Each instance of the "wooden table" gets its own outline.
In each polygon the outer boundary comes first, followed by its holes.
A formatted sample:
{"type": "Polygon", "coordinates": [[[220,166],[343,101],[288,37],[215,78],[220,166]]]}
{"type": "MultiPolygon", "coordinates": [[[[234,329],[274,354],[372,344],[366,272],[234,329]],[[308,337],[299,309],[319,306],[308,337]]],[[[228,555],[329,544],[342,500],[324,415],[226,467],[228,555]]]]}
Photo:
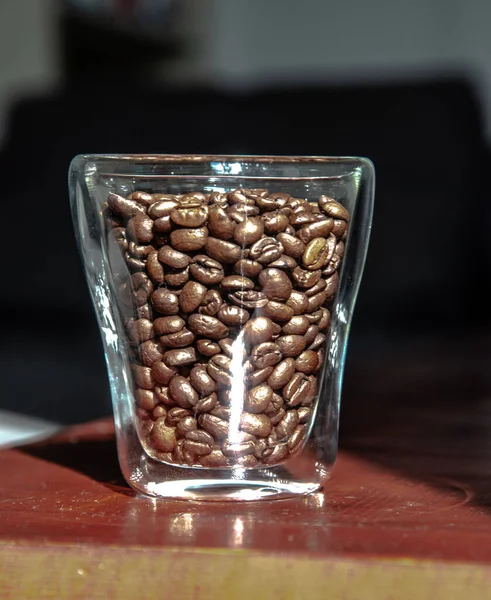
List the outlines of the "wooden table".
{"type": "Polygon", "coordinates": [[[488,344],[472,341],[472,353],[466,341],[405,347],[397,360],[373,353],[369,362],[348,368],[342,424],[342,447],[332,480],[323,492],[293,500],[236,504],[161,502],[137,496],[122,482],[117,463],[111,423],[107,420],[72,428],[43,444],[0,452],[0,598],[142,599],[289,599],[438,600],[491,598],[491,412],[488,344]]]}

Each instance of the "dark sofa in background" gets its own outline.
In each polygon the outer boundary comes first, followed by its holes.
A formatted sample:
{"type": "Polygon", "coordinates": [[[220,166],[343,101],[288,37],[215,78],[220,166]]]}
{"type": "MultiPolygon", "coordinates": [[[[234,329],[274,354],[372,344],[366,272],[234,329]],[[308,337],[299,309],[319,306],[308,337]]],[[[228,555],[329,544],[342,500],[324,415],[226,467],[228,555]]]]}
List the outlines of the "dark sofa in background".
{"type": "Polygon", "coordinates": [[[487,318],[486,303],[480,284],[487,269],[489,215],[483,174],[488,156],[478,104],[468,82],[458,79],[433,82],[416,82],[386,86],[279,89],[233,94],[201,89],[174,90],[137,88],[121,83],[120,89],[95,86],[66,90],[55,97],[22,100],[13,105],[0,157],[4,254],[0,316],[2,323],[0,373],[2,388],[0,407],[72,423],[109,413],[110,409],[105,369],[97,327],[76,250],[67,199],[67,169],[74,154],[98,152],[362,155],[373,159],[377,173],[376,206],[371,248],[353,327],[350,356],[361,355],[370,346],[388,343],[396,336],[418,335],[473,326],[487,318]]]}

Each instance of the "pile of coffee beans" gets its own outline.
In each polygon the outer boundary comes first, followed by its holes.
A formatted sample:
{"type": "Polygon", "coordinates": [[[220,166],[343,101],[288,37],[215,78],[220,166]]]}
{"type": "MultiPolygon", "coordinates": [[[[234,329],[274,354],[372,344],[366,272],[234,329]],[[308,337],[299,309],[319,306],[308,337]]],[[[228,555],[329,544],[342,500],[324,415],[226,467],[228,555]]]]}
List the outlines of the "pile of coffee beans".
{"type": "Polygon", "coordinates": [[[319,373],[323,365],[332,304],[338,286],[339,274],[350,213],[339,203],[324,194],[315,202],[263,189],[239,189],[226,193],[189,193],[177,195],[133,191],[127,198],[110,193],[103,213],[108,232],[109,255],[116,250],[124,269],[112,268],[122,310],[134,315],[125,319],[134,385],[136,427],[145,449],[155,459],[178,465],[225,468],[233,466],[254,467],[281,463],[303,446],[317,397],[319,373]]]}

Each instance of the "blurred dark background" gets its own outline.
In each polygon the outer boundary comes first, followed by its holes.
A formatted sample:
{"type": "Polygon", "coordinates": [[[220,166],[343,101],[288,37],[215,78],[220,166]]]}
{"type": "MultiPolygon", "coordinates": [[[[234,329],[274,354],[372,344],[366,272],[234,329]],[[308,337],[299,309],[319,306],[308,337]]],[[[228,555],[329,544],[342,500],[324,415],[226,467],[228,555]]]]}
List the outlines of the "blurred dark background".
{"type": "Polygon", "coordinates": [[[67,195],[67,171],[71,158],[78,153],[219,153],[361,155],[373,159],[377,173],[376,207],[371,247],[351,336],[347,378],[355,375],[356,365],[396,347],[409,348],[414,340],[453,339],[454,334],[484,329],[489,319],[486,279],[489,272],[489,205],[486,179],[491,129],[491,39],[486,29],[491,17],[491,4],[485,0],[372,0],[285,2],[281,0],[89,0],[3,0],[0,4],[0,166],[3,237],[9,256],[2,266],[0,378],[2,382],[1,408],[72,423],[110,414],[111,408],[99,334],[74,240],[67,195]]]}

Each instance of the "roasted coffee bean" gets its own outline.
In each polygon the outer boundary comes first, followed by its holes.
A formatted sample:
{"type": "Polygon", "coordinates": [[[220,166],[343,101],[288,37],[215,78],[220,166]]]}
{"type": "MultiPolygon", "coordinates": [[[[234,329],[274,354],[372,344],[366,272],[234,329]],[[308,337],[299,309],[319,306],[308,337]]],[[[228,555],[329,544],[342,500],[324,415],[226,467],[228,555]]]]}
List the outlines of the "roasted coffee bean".
{"type": "Polygon", "coordinates": [[[282,329],[282,333],[285,334],[304,335],[308,329],[310,325],[309,320],[303,315],[296,315],[291,317],[289,321],[283,325],[282,329]]]}
{"type": "Polygon", "coordinates": [[[190,364],[196,362],[196,356],[195,349],[192,347],[189,348],[170,350],[164,353],[163,358],[164,362],[169,366],[175,366],[179,367],[190,364]]]}
{"type": "Polygon", "coordinates": [[[197,422],[195,418],[191,416],[187,416],[180,420],[177,424],[176,428],[176,432],[182,437],[187,437],[186,434],[197,429],[197,422]]]}
{"type": "Polygon", "coordinates": [[[175,448],[176,443],[175,428],[167,426],[165,418],[160,418],[155,421],[151,437],[153,446],[159,451],[170,452],[175,448]]]}
{"type": "Polygon", "coordinates": [[[301,445],[305,438],[306,433],[306,429],[305,425],[298,425],[295,429],[287,443],[287,446],[290,453],[294,453],[298,451],[301,445]]]}
{"type": "MultiPolygon", "coordinates": [[[[251,246],[249,258],[253,259],[263,265],[266,265],[279,258],[283,253],[284,249],[281,243],[276,239],[272,237],[263,237],[251,246]]],[[[238,260],[238,256],[236,260],[238,260]]]]}
{"type": "Polygon", "coordinates": [[[146,366],[152,367],[153,363],[162,358],[162,349],[160,345],[153,340],[147,340],[140,345],[139,352],[140,358],[142,363],[146,366]]]}
{"type": "Polygon", "coordinates": [[[281,325],[278,323],[274,323],[273,321],[273,333],[272,340],[274,341],[280,336],[281,332],[281,325]]]}
{"type": "Polygon", "coordinates": [[[321,277],[321,271],[319,270],[311,271],[305,270],[298,266],[292,273],[292,277],[297,285],[302,288],[309,288],[317,284],[321,277]]]}
{"type": "Polygon", "coordinates": [[[244,342],[247,346],[251,347],[271,340],[273,333],[273,322],[268,318],[260,316],[259,317],[255,317],[248,320],[243,329],[244,338],[244,342]]]}
{"type": "Polygon", "coordinates": [[[180,375],[175,375],[170,381],[169,386],[169,394],[176,404],[184,408],[189,408],[197,403],[199,399],[198,394],[189,381],[184,377],[180,375]]]}
{"type": "Polygon", "coordinates": [[[276,432],[279,440],[283,440],[290,437],[293,433],[299,422],[298,414],[296,410],[288,410],[281,421],[276,428],[276,432]]]}
{"type": "Polygon", "coordinates": [[[220,353],[221,351],[220,347],[217,343],[210,340],[205,339],[197,340],[197,348],[200,353],[208,357],[213,356],[220,353]]]}
{"type": "Polygon", "coordinates": [[[254,450],[255,446],[254,442],[250,441],[249,442],[237,443],[225,443],[222,447],[223,454],[228,457],[238,458],[243,456],[252,454],[254,450]]]}
{"type": "Polygon", "coordinates": [[[194,389],[202,396],[208,396],[217,390],[217,385],[215,381],[208,373],[205,365],[201,364],[196,364],[193,368],[190,373],[190,381],[194,389]]]}
{"type": "Polygon", "coordinates": [[[260,437],[267,437],[271,432],[272,427],[269,418],[263,414],[252,414],[248,412],[242,412],[240,419],[240,428],[247,433],[260,437]]]}
{"type": "Polygon", "coordinates": [[[159,318],[154,321],[154,329],[155,335],[160,336],[169,334],[176,333],[182,330],[185,325],[185,320],[176,315],[175,316],[163,317],[159,318]]]}
{"type": "Polygon", "coordinates": [[[283,356],[277,344],[273,342],[265,342],[253,347],[251,353],[251,361],[256,368],[261,369],[265,367],[273,366],[280,362],[283,356]]]}
{"type": "Polygon", "coordinates": [[[160,337],[160,341],[162,345],[168,348],[183,348],[188,346],[192,344],[195,339],[195,335],[189,330],[186,328],[184,328],[179,331],[175,333],[167,334],[160,337]]]}
{"type": "Polygon", "coordinates": [[[320,331],[325,331],[329,328],[331,317],[331,315],[328,309],[324,308],[322,308],[322,316],[320,320],[319,320],[317,324],[320,331]]]}
{"type": "Polygon", "coordinates": [[[205,296],[208,291],[206,287],[199,283],[194,281],[190,281],[185,284],[179,297],[179,305],[181,310],[185,313],[192,313],[199,307],[205,296]]]}
{"type": "Polygon", "coordinates": [[[176,249],[184,252],[195,251],[204,247],[208,239],[208,230],[205,226],[200,228],[192,229],[181,229],[173,230],[170,234],[170,241],[172,246],[176,249]]]}
{"type": "Polygon", "coordinates": [[[299,423],[304,424],[309,422],[311,418],[312,414],[312,410],[310,408],[304,407],[298,407],[297,411],[299,418],[299,423]]]}
{"type": "Polygon", "coordinates": [[[279,302],[273,301],[269,301],[260,311],[262,315],[269,318],[274,321],[278,321],[282,322],[289,321],[293,316],[293,309],[285,304],[279,302]]]}
{"type": "Polygon", "coordinates": [[[293,358],[286,358],[279,363],[274,367],[272,372],[267,381],[268,385],[274,390],[279,389],[288,383],[294,374],[295,368],[295,364],[293,358]]]}
{"type": "Polygon", "coordinates": [[[153,310],[149,304],[148,303],[141,306],[136,308],[137,319],[144,319],[153,320],[153,310]]]}
{"type": "Polygon", "coordinates": [[[185,436],[187,440],[198,442],[212,446],[215,444],[214,438],[207,432],[203,430],[194,428],[196,429],[188,431],[185,436]]]}
{"type": "Polygon", "coordinates": [[[323,306],[327,299],[327,293],[324,289],[324,291],[318,293],[314,295],[309,298],[308,308],[308,312],[311,313],[316,311],[323,306]]]}
{"type": "Polygon", "coordinates": [[[251,310],[264,307],[269,302],[267,296],[262,292],[250,290],[240,290],[229,294],[228,298],[235,304],[243,308],[251,310]]]}
{"type": "Polygon", "coordinates": [[[108,234],[108,243],[117,245],[123,253],[128,250],[129,246],[127,239],[126,232],[126,228],[118,226],[110,231],[108,234]]]}
{"type": "Polygon", "coordinates": [[[168,217],[174,208],[176,208],[179,204],[175,196],[169,195],[157,195],[159,196],[155,202],[148,208],[148,216],[155,220],[164,217],[168,217]]]}
{"type": "Polygon", "coordinates": [[[221,450],[213,449],[211,453],[205,456],[201,456],[199,460],[200,464],[205,467],[214,467],[218,468],[227,466],[228,462],[226,457],[223,454],[221,450]]]}
{"type": "Polygon", "coordinates": [[[230,264],[235,262],[240,259],[242,252],[240,246],[224,240],[213,237],[209,237],[206,243],[205,249],[208,255],[221,263],[230,264]]]}
{"type": "Polygon", "coordinates": [[[287,216],[279,211],[273,211],[269,212],[263,212],[262,217],[264,224],[264,229],[267,234],[277,234],[284,231],[289,224],[289,220],[287,216]]]}
{"type": "Polygon", "coordinates": [[[219,205],[215,205],[210,208],[209,213],[207,226],[212,237],[222,240],[230,240],[233,238],[236,224],[223,207],[219,205]]]}
{"type": "Polygon", "coordinates": [[[128,219],[138,214],[144,216],[146,211],[144,206],[132,200],[129,200],[116,194],[109,194],[107,202],[109,209],[116,215],[128,219]]]}
{"type": "Polygon", "coordinates": [[[158,360],[153,363],[152,368],[151,374],[154,381],[164,386],[168,386],[169,383],[172,378],[177,372],[176,368],[168,366],[163,360],[158,360]]]}
{"type": "Polygon", "coordinates": [[[304,335],[305,342],[307,347],[311,344],[312,344],[316,337],[319,331],[318,326],[313,323],[309,326],[309,327],[304,335]]]}
{"type": "Polygon", "coordinates": [[[181,201],[180,205],[172,210],[170,214],[171,220],[177,225],[181,227],[195,228],[200,227],[206,223],[208,216],[208,207],[197,202],[193,206],[191,202],[186,204],[181,201]]]}
{"type": "MultiPolygon", "coordinates": [[[[155,220],[153,224],[153,230],[155,234],[155,238],[157,238],[157,235],[162,235],[170,233],[172,231],[173,227],[172,221],[171,221],[169,216],[165,216],[155,220]]],[[[156,244],[160,246],[166,243],[167,239],[165,237],[162,243],[156,244]]]]}
{"type": "Polygon", "coordinates": [[[177,441],[174,451],[172,452],[172,456],[173,462],[177,462],[179,464],[187,464],[187,456],[184,451],[183,447],[184,441],[185,440],[181,439],[177,441]]]}
{"type": "Polygon", "coordinates": [[[137,386],[144,389],[151,390],[155,387],[155,383],[152,377],[151,370],[149,367],[137,365],[132,365],[132,371],[134,380],[137,386]]]}
{"type": "Polygon", "coordinates": [[[322,278],[313,286],[305,290],[305,294],[309,297],[310,297],[320,292],[324,291],[327,286],[326,280],[322,278]]]}
{"type": "Polygon", "coordinates": [[[295,373],[284,387],[282,394],[285,401],[289,406],[294,407],[300,404],[310,397],[312,391],[311,387],[312,383],[310,379],[303,373],[295,373]]]}
{"type": "Polygon", "coordinates": [[[245,348],[242,344],[238,345],[232,338],[223,338],[218,343],[223,352],[230,358],[233,358],[234,353],[241,352],[244,361],[247,357],[247,353],[245,348]]]}
{"type": "Polygon", "coordinates": [[[307,310],[308,304],[308,298],[304,292],[293,290],[286,302],[287,306],[290,306],[293,310],[295,315],[302,315],[307,310]]]}
{"type": "Polygon", "coordinates": [[[131,278],[131,283],[133,291],[133,296],[137,305],[138,306],[142,306],[147,303],[149,298],[153,291],[154,287],[152,283],[145,273],[134,273],[131,278]]]}
{"type": "Polygon", "coordinates": [[[336,272],[326,281],[327,285],[325,291],[327,297],[330,298],[337,292],[339,284],[339,277],[337,272],[336,272]]]}
{"type": "Polygon", "coordinates": [[[199,313],[206,315],[213,316],[217,314],[223,302],[222,298],[220,294],[217,290],[209,290],[205,295],[198,310],[199,313]]]}
{"type": "Polygon", "coordinates": [[[128,267],[132,272],[139,271],[144,271],[146,265],[145,260],[141,259],[138,259],[132,256],[127,252],[124,257],[125,259],[126,264],[128,267]]]}
{"type": "Polygon", "coordinates": [[[179,299],[177,295],[169,290],[164,288],[158,288],[151,296],[151,302],[155,310],[160,313],[166,315],[176,315],[179,311],[179,299]]]}
{"type": "Polygon", "coordinates": [[[237,274],[248,277],[256,277],[261,271],[263,267],[259,262],[249,259],[241,259],[236,262],[234,266],[234,270],[237,274]]]}
{"type": "Polygon", "coordinates": [[[168,410],[167,419],[167,424],[170,426],[176,426],[179,421],[187,417],[192,416],[192,411],[181,407],[174,407],[168,410]]]}
{"type": "Polygon", "coordinates": [[[167,409],[161,405],[157,405],[152,412],[152,420],[156,420],[160,418],[166,418],[167,414],[167,409]]]}
{"type": "Polygon", "coordinates": [[[265,367],[257,370],[247,375],[246,376],[246,385],[254,387],[267,381],[273,371],[273,366],[268,366],[270,367],[265,367]]]}
{"type": "Polygon", "coordinates": [[[264,411],[270,402],[273,394],[272,388],[263,383],[251,389],[245,398],[244,409],[250,413],[256,414],[264,412],[264,411]]]}
{"type": "Polygon", "coordinates": [[[202,442],[198,442],[186,439],[183,445],[184,450],[190,453],[194,456],[195,455],[201,457],[208,455],[213,451],[210,445],[202,442]]]}
{"type": "Polygon", "coordinates": [[[317,350],[323,346],[327,337],[323,333],[318,333],[315,338],[311,343],[309,346],[309,350],[317,350]]]}
{"type": "Polygon", "coordinates": [[[312,350],[304,350],[298,357],[295,362],[295,367],[296,371],[308,374],[314,372],[317,367],[318,363],[318,356],[316,352],[312,350]]]}
{"type": "Polygon", "coordinates": [[[227,193],[227,197],[228,201],[232,204],[246,203],[254,205],[254,200],[252,200],[246,196],[247,190],[239,188],[237,190],[227,193]]]}
{"type": "MultiPolygon", "coordinates": [[[[225,406],[216,406],[211,412],[212,415],[217,417],[221,419],[228,420],[230,419],[231,413],[230,408],[229,408],[225,406]]],[[[219,395],[220,393],[220,401],[223,402],[223,392],[226,390],[220,390],[219,395]]]]}
{"type": "Polygon", "coordinates": [[[201,428],[208,432],[210,434],[216,439],[222,439],[227,437],[229,433],[229,425],[226,421],[215,416],[210,414],[201,414],[198,418],[198,422],[201,428]]]}
{"type": "Polygon", "coordinates": [[[281,270],[273,268],[266,268],[259,274],[259,282],[262,287],[262,292],[271,300],[279,301],[286,300],[290,297],[292,290],[292,283],[286,274],[281,270]]]}
{"type": "Polygon", "coordinates": [[[133,200],[146,207],[150,206],[155,200],[152,195],[146,192],[140,191],[136,191],[131,193],[128,197],[129,200],[133,200]]]}
{"type": "Polygon", "coordinates": [[[153,228],[154,222],[147,215],[137,214],[128,221],[126,230],[129,237],[136,242],[143,244],[147,244],[151,242],[153,237],[153,228]]]}
{"type": "Polygon", "coordinates": [[[207,197],[209,204],[227,204],[227,199],[226,194],[218,192],[212,192],[207,195],[207,197]]]}
{"type": "Polygon", "coordinates": [[[323,194],[319,199],[318,204],[321,209],[324,213],[330,217],[347,221],[349,221],[349,213],[346,208],[332,198],[323,194]]]}
{"type": "Polygon", "coordinates": [[[164,245],[159,249],[158,254],[158,258],[161,263],[175,269],[181,269],[185,268],[190,264],[191,260],[189,256],[175,249],[168,245],[164,245]]]}
{"type": "Polygon", "coordinates": [[[224,277],[224,270],[221,264],[217,261],[208,257],[208,256],[201,254],[196,256],[192,259],[192,263],[190,267],[190,271],[193,278],[197,281],[207,286],[220,283],[224,277]]]}
{"type": "MultiPolygon", "coordinates": [[[[226,209],[227,215],[231,217],[237,225],[243,222],[248,219],[257,216],[260,212],[258,207],[251,205],[242,203],[240,204],[232,205],[226,209]]],[[[262,220],[259,221],[262,231],[264,231],[263,227],[262,220]]],[[[237,227],[234,231],[234,237],[237,229],[237,227]]]]}
{"type": "Polygon", "coordinates": [[[263,458],[264,454],[268,449],[267,443],[266,439],[262,438],[261,438],[257,440],[256,439],[254,451],[253,453],[256,458],[257,459],[261,460],[263,458]]]}
{"type": "Polygon", "coordinates": [[[135,394],[136,400],[138,405],[142,408],[148,411],[153,411],[158,404],[158,400],[154,394],[153,390],[145,389],[136,389],[135,394]]]}
{"type": "Polygon", "coordinates": [[[189,281],[189,267],[179,270],[173,270],[167,271],[164,279],[166,284],[169,286],[178,288],[181,287],[189,281]]]}
{"type": "Polygon", "coordinates": [[[296,335],[293,334],[281,336],[275,341],[284,357],[294,357],[299,355],[305,348],[306,344],[305,337],[301,335],[296,335]]]}
{"type": "Polygon", "coordinates": [[[224,385],[231,386],[232,382],[232,378],[230,368],[231,359],[223,354],[218,354],[211,358],[207,365],[207,372],[215,381],[224,385]]]}
{"type": "Polygon", "coordinates": [[[197,335],[203,336],[211,339],[218,340],[228,336],[229,330],[227,326],[220,320],[212,316],[193,313],[188,317],[188,326],[190,330],[197,335]]]}
{"type": "Polygon", "coordinates": [[[337,219],[334,219],[334,225],[332,230],[332,234],[338,239],[340,239],[344,238],[344,236],[347,230],[348,225],[346,221],[337,219]]]}
{"type": "Polygon", "coordinates": [[[225,304],[222,304],[217,314],[218,319],[226,325],[231,326],[240,326],[244,324],[249,318],[249,313],[244,309],[238,306],[225,304]]]}
{"type": "Polygon", "coordinates": [[[137,244],[133,241],[130,241],[128,245],[128,250],[131,255],[137,258],[144,259],[150,254],[155,251],[153,246],[150,244],[137,244]]]}
{"type": "Polygon", "coordinates": [[[218,398],[216,393],[213,393],[208,396],[201,398],[194,407],[195,413],[203,413],[210,412],[216,406],[218,402],[218,398]]]}
{"type": "Polygon", "coordinates": [[[154,284],[159,285],[164,284],[164,277],[165,273],[161,263],[158,259],[158,252],[153,250],[148,256],[146,265],[146,269],[149,277],[154,284]]]}
{"type": "Polygon", "coordinates": [[[283,254],[276,260],[270,263],[269,267],[284,269],[288,270],[292,270],[297,267],[297,262],[291,257],[285,254],[283,254]]]}
{"type": "Polygon", "coordinates": [[[334,226],[333,219],[327,218],[321,219],[323,220],[318,220],[303,227],[297,231],[297,235],[303,243],[308,244],[312,239],[317,238],[327,238],[331,232],[334,226]]]}
{"type": "Polygon", "coordinates": [[[282,407],[272,414],[268,414],[269,417],[271,421],[272,426],[274,427],[278,425],[284,417],[286,413],[286,412],[282,407]]]}
{"type": "Polygon", "coordinates": [[[154,392],[159,402],[167,406],[174,406],[174,402],[172,400],[169,395],[168,388],[169,387],[163,386],[157,386],[154,388],[154,392]]]}
{"type": "Polygon", "coordinates": [[[249,278],[238,275],[231,275],[226,277],[221,281],[220,286],[225,290],[229,292],[251,290],[253,290],[255,285],[253,281],[249,278]]]}
{"type": "Polygon", "coordinates": [[[308,243],[302,258],[303,265],[309,270],[314,270],[321,269],[332,259],[336,245],[336,240],[335,236],[331,234],[328,239],[320,237],[314,238],[308,243]]]}
{"type": "Polygon", "coordinates": [[[289,219],[289,223],[297,229],[312,223],[316,221],[316,216],[312,212],[312,211],[307,209],[306,205],[298,207],[294,209],[289,219]]]}
{"type": "Polygon", "coordinates": [[[271,454],[265,457],[264,458],[264,463],[274,465],[272,464],[277,464],[284,460],[288,457],[288,449],[286,445],[278,445],[274,447],[274,448],[271,454]]]}
{"type": "Polygon", "coordinates": [[[131,322],[128,327],[128,334],[130,339],[134,342],[141,343],[151,339],[154,334],[153,325],[151,321],[147,319],[139,319],[131,322]]]}
{"type": "Polygon", "coordinates": [[[258,241],[262,236],[264,232],[264,223],[261,218],[252,216],[246,218],[235,226],[233,236],[235,241],[242,246],[248,246],[258,241]]]}

